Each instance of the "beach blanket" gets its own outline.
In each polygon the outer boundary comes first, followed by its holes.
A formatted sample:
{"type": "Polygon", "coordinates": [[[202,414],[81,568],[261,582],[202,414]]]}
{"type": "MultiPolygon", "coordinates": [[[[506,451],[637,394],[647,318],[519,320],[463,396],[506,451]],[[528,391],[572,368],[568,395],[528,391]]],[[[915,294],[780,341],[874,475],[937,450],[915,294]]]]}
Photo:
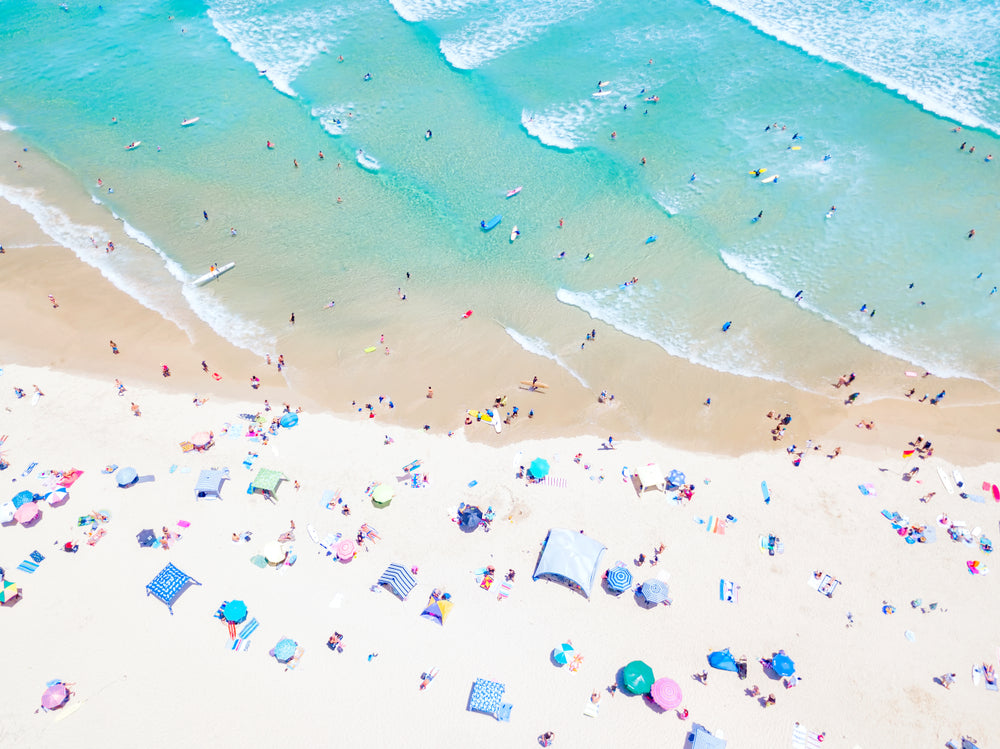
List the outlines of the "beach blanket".
{"type": "Polygon", "coordinates": [[[599,713],[600,704],[591,702],[588,698],[583,711],[584,715],[589,717],[596,718],[598,717],[599,713]]]}
{"type": "Polygon", "coordinates": [[[67,488],[71,487],[83,474],[82,470],[72,469],[65,473],[61,479],[57,482],[59,486],[67,488]]]}
{"type": "Polygon", "coordinates": [[[822,742],[819,738],[817,733],[810,731],[800,724],[796,723],[793,729],[792,738],[792,745],[793,749],[822,749],[822,742]]]}
{"type": "Polygon", "coordinates": [[[559,477],[547,476],[540,482],[546,485],[558,488],[568,488],[568,480],[564,477],[559,477]]]}
{"type": "Polygon", "coordinates": [[[727,523],[725,518],[714,516],[710,516],[705,525],[707,532],[722,535],[724,535],[727,523]]]}
{"type": "Polygon", "coordinates": [[[863,495],[868,496],[875,496],[878,494],[874,489],[874,485],[870,483],[866,483],[864,484],[859,484],[858,486],[859,490],[863,495]]]}
{"type": "Polygon", "coordinates": [[[724,579],[720,579],[720,600],[732,603],[738,603],[739,586],[732,581],[728,581],[724,579]]]}

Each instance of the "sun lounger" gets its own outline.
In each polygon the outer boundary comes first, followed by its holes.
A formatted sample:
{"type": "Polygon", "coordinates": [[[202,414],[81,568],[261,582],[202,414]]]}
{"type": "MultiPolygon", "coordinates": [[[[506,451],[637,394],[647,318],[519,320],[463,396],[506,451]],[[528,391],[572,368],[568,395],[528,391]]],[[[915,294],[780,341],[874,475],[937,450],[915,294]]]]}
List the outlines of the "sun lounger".
{"type": "Polygon", "coordinates": [[[298,646],[295,651],[295,653],[291,659],[286,665],[286,670],[290,670],[296,668],[301,658],[304,653],[304,646],[298,646]]]}

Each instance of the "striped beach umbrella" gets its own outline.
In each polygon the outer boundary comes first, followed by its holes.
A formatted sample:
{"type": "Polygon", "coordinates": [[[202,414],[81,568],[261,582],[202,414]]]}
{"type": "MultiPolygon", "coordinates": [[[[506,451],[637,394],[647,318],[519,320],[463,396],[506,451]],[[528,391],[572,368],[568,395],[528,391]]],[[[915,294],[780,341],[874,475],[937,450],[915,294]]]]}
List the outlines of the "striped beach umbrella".
{"type": "Polygon", "coordinates": [[[555,662],[561,665],[566,665],[572,658],[575,651],[573,647],[570,643],[563,643],[552,651],[552,657],[555,662]]]}
{"type": "Polygon", "coordinates": [[[622,592],[629,589],[632,583],[632,575],[627,567],[619,565],[609,569],[607,579],[609,588],[615,591],[622,592]]]}
{"type": "Polygon", "coordinates": [[[650,696],[657,705],[666,710],[670,710],[678,707],[681,703],[683,698],[681,689],[677,683],[671,679],[663,677],[654,682],[650,690],[650,696]]]}
{"type": "Polygon", "coordinates": [[[0,585],[0,603],[5,603],[14,599],[19,594],[19,588],[14,582],[4,579],[0,585]]]}
{"type": "Polygon", "coordinates": [[[642,596],[648,603],[655,604],[660,604],[669,599],[669,587],[662,581],[654,578],[643,583],[640,590],[642,596]]]}

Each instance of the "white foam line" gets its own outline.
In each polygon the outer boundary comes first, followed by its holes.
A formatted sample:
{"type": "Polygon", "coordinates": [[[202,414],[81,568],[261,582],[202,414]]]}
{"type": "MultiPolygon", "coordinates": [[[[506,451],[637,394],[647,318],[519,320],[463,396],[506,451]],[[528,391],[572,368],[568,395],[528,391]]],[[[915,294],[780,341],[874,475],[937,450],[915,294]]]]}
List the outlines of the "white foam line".
{"type": "Polygon", "coordinates": [[[545,342],[539,338],[529,337],[509,327],[505,327],[504,330],[513,340],[525,350],[531,353],[553,361],[566,371],[584,387],[589,388],[588,383],[575,371],[570,367],[557,355],[550,351],[545,342]]]}

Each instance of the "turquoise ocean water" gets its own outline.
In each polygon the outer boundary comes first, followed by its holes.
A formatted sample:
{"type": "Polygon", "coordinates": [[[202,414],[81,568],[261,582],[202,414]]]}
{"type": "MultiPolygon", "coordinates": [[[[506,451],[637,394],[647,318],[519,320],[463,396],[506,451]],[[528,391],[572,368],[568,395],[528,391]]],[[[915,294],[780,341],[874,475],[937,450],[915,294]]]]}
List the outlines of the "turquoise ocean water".
{"type": "Polygon", "coordinates": [[[964,375],[1000,386],[996,346],[1000,340],[1000,218],[996,186],[1000,159],[1000,19],[988,0],[872,3],[744,0],[609,3],[590,0],[404,0],[315,4],[297,0],[190,0],[163,5],[129,1],[46,3],[0,1],[0,120],[26,142],[70,171],[85,190],[124,222],[133,241],[108,256],[99,229],[74,223],[55,206],[0,180],[0,196],[31,211],[46,230],[143,302],[179,322],[196,314],[233,342],[259,352],[274,351],[288,335],[288,312],[297,311],[295,335],[320,347],[339,337],[383,326],[383,303],[406,292],[416,318],[457,315],[472,307],[527,349],[563,362],[597,320],[719,371],[773,378],[811,389],[866,348],[891,354],[940,375],[964,375]],[[238,264],[219,284],[197,289],[185,284],[216,262],[238,264]],[[499,228],[485,234],[479,221],[502,216],[499,228]]]}

